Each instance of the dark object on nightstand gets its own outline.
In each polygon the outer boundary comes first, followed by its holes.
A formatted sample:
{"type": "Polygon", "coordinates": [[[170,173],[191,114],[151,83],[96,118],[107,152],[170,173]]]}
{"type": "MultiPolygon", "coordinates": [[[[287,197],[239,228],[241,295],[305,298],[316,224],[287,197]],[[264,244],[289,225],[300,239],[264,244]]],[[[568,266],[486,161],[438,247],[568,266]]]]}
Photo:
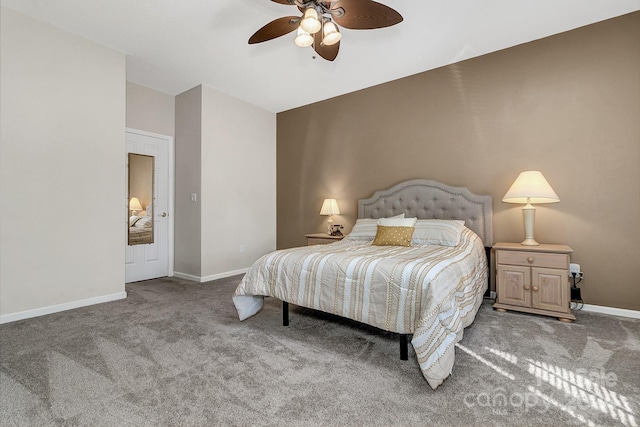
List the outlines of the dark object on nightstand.
{"type": "Polygon", "coordinates": [[[331,230],[330,235],[333,236],[343,236],[343,234],[340,230],[344,228],[342,225],[338,224],[332,224],[331,226],[331,230]]]}

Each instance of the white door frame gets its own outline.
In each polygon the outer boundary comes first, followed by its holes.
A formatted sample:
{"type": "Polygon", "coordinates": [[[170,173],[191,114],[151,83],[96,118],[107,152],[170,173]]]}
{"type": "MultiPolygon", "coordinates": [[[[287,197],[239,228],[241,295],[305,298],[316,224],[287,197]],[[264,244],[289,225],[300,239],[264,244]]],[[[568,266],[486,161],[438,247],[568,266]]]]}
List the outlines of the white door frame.
{"type": "MultiPolygon", "coordinates": [[[[174,142],[174,137],[150,132],[132,128],[126,127],[125,132],[156,138],[166,141],[168,145],[168,171],[169,175],[168,192],[168,249],[167,253],[168,259],[168,277],[174,277],[174,217],[175,205],[174,201],[175,193],[175,166],[174,155],[175,151],[174,142]]],[[[123,199],[127,199],[128,195],[128,186],[125,190],[125,195],[123,199]]],[[[125,240],[125,245],[128,243],[125,240]]]]}

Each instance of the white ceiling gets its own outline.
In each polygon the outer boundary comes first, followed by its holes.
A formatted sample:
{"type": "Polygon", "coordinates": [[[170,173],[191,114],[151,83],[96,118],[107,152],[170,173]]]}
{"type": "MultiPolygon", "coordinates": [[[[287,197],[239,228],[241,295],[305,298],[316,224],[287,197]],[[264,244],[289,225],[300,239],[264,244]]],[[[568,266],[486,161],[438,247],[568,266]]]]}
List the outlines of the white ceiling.
{"type": "Polygon", "coordinates": [[[258,28],[278,17],[298,14],[297,8],[265,0],[1,0],[1,5],[127,54],[127,80],[173,95],[203,84],[273,112],[279,112],[502,49],[635,11],[640,10],[640,0],[379,0],[401,13],[405,20],[396,26],[374,30],[343,30],[340,52],[334,63],[314,57],[312,48],[299,48],[293,44],[294,33],[260,44],[248,45],[247,40],[258,28]]]}

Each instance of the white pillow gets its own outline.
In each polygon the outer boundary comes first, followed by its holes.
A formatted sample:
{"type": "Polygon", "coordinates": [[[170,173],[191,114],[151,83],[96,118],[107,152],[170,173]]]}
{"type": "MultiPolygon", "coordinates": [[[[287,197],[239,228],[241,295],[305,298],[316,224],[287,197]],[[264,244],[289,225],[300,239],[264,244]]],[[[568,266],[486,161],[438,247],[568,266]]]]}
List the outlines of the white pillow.
{"type": "Polygon", "coordinates": [[[149,217],[150,216],[146,216],[144,217],[140,217],[138,221],[136,221],[134,226],[138,228],[151,228],[153,224],[153,218],[149,217]]]}
{"type": "Polygon", "coordinates": [[[399,218],[394,217],[390,218],[384,218],[378,219],[377,224],[383,226],[393,226],[412,227],[416,224],[417,218],[399,218]]]}
{"type": "MultiPolygon", "coordinates": [[[[357,219],[356,223],[347,237],[348,240],[372,240],[376,237],[377,229],[378,219],[357,219]]],[[[404,213],[393,217],[391,217],[395,219],[404,218],[404,213]]]]}
{"type": "Polygon", "coordinates": [[[377,219],[357,219],[356,223],[347,237],[350,240],[371,240],[375,237],[377,230],[377,219]]]}
{"type": "Polygon", "coordinates": [[[412,244],[429,244],[445,246],[458,246],[461,234],[465,227],[463,220],[449,220],[429,219],[427,220],[417,220],[412,238],[412,244]]]}
{"type": "Polygon", "coordinates": [[[135,216],[131,216],[129,220],[129,225],[130,227],[135,225],[135,224],[140,218],[140,217],[133,215],[135,216]]]}

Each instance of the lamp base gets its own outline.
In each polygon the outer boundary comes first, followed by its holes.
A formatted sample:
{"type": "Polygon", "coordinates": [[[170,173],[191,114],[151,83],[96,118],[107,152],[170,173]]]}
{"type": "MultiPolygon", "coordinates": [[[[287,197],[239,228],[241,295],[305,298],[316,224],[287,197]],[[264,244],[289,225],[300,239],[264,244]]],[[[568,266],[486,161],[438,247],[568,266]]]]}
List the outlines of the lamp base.
{"type": "Polygon", "coordinates": [[[534,236],[535,214],[535,207],[534,207],[529,203],[522,209],[523,215],[524,224],[525,232],[525,240],[521,242],[521,245],[528,246],[537,246],[540,244],[534,240],[534,236]]]}
{"type": "Polygon", "coordinates": [[[539,243],[532,238],[526,238],[525,240],[521,242],[521,245],[530,246],[539,246],[539,243]]]}

